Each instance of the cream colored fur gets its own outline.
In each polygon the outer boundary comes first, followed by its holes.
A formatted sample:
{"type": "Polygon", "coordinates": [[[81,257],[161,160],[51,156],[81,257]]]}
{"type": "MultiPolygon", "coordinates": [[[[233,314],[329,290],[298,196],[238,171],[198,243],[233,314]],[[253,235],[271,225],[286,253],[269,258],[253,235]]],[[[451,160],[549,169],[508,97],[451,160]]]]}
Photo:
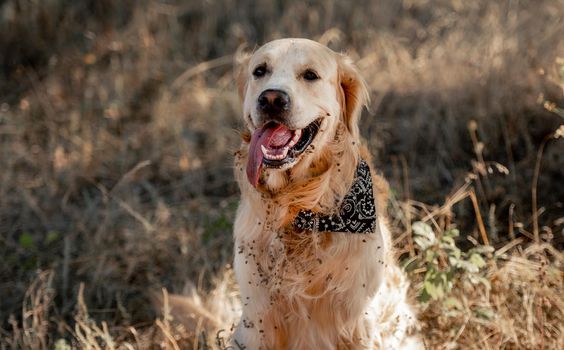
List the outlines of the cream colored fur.
{"type": "Polygon", "coordinates": [[[292,221],[298,211],[304,209],[323,212],[335,211],[351,185],[359,158],[370,162],[369,154],[359,140],[358,119],[362,108],[368,99],[368,93],[363,79],[348,59],[313,41],[302,39],[284,39],[271,42],[260,48],[243,63],[238,82],[244,109],[243,116],[248,130],[243,133],[243,142],[235,158],[235,175],[241,190],[241,198],[234,227],[235,248],[234,269],[240,290],[243,312],[233,338],[234,348],[257,349],[422,349],[423,345],[412,333],[417,327],[416,318],[406,300],[408,284],[402,271],[396,266],[385,214],[387,183],[372,170],[374,190],[378,211],[378,225],[374,233],[360,234],[327,232],[301,233],[293,228],[292,221]],[[274,88],[287,91],[292,101],[292,108],[285,123],[295,129],[303,128],[319,117],[323,117],[320,131],[310,146],[297,162],[281,169],[265,168],[257,189],[250,184],[244,172],[248,158],[249,135],[260,126],[260,117],[257,113],[256,102],[261,91],[274,88]],[[255,67],[266,62],[270,74],[257,80],[252,74],[255,67]],[[321,76],[317,82],[301,79],[304,69],[312,69],[321,76]]]}

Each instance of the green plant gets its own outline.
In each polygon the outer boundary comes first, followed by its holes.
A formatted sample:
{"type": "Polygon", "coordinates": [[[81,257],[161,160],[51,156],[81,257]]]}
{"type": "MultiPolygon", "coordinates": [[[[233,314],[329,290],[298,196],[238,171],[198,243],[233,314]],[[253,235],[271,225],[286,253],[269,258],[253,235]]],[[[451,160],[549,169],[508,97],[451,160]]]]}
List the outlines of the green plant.
{"type": "Polygon", "coordinates": [[[455,238],[459,236],[459,231],[455,229],[450,229],[437,236],[429,224],[419,221],[413,224],[414,241],[420,250],[419,254],[408,263],[407,270],[412,272],[419,268],[425,268],[425,274],[419,296],[420,301],[425,302],[440,300],[448,304],[457,304],[456,300],[449,298],[453,288],[458,282],[476,284],[482,283],[489,289],[489,281],[480,274],[480,269],[486,265],[485,256],[494,251],[492,246],[477,246],[465,252],[456,245],[455,238]]]}

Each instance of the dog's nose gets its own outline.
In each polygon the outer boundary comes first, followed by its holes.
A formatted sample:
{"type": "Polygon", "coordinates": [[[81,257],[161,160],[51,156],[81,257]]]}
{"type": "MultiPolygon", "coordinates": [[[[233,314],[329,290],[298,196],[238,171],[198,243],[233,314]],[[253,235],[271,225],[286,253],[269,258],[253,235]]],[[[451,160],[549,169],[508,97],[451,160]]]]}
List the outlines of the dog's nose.
{"type": "Polygon", "coordinates": [[[280,115],[289,110],[290,106],[290,98],[288,94],[282,90],[268,89],[261,93],[258,99],[258,106],[259,110],[271,116],[276,116],[280,115]]]}

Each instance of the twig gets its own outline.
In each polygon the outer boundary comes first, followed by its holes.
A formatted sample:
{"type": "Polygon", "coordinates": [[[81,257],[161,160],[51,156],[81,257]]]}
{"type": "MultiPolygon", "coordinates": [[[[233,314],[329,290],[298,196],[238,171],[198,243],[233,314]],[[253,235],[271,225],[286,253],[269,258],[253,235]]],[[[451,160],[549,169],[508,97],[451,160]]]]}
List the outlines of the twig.
{"type": "MultiPolygon", "coordinates": [[[[482,186],[482,182],[478,176],[476,179],[476,185],[478,186],[478,190],[486,195],[491,193],[491,186],[488,179],[487,174],[487,166],[485,161],[483,155],[484,144],[478,139],[478,125],[475,120],[471,120],[468,124],[468,127],[471,138],[479,167],[475,167],[479,175],[481,173],[484,180],[484,186],[482,186]],[[479,171],[482,170],[483,172],[479,171]]],[[[486,196],[482,197],[486,199],[486,196]]]]}
{"type": "Polygon", "coordinates": [[[135,166],[121,177],[118,181],[111,189],[108,194],[111,195],[119,189],[122,185],[126,183],[140,170],[146,167],[151,165],[151,161],[149,160],[144,160],[135,165],[135,166]]]}
{"type": "Polygon", "coordinates": [[[509,207],[509,212],[508,217],[509,215],[508,222],[508,231],[510,239],[513,240],[515,239],[514,227],[514,223],[513,220],[515,204],[513,203],[511,203],[509,207]]]}
{"type": "Polygon", "coordinates": [[[173,336],[169,331],[167,328],[160,319],[157,319],[155,322],[156,324],[161,330],[165,336],[169,341],[173,349],[178,350],[180,350],[180,348],[177,343],[173,336]]]}
{"type": "Polygon", "coordinates": [[[153,232],[155,231],[155,227],[139,213],[132,208],[128,203],[122,200],[116,196],[111,197],[117,202],[119,206],[132,216],[134,218],[141,223],[147,232],[153,232]]]}
{"type": "Polygon", "coordinates": [[[195,66],[190,68],[186,70],[177,78],[174,81],[171,85],[171,90],[176,90],[186,83],[189,79],[198,74],[200,74],[208,70],[228,64],[233,62],[233,55],[227,55],[221,57],[200,63],[195,66]]]}
{"type": "Polygon", "coordinates": [[[504,246],[499,249],[496,250],[494,254],[497,257],[501,256],[505,253],[510,250],[517,245],[518,245],[524,242],[526,240],[522,237],[519,237],[519,238],[513,240],[504,246]]]}
{"type": "Polygon", "coordinates": [[[403,154],[400,158],[402,166],[402,170],[404,187],[404,204],[403,204],[405,215],[407,216],[406,221],[407,225],[407,236],[408,246],[410,257],[414,257],[415,253],[412,234],[412,227],[411,223],[412,219],[412,216],[409,203],[410,203],[410,189],[409,176],[408,171],[407,162],[403,154]]]}
{"type": "Polygon", "coordinates": [[[485,245],[490,245],[489,242],[487,234],[482,218],[480,211],[475,193],[473,189],[470,189],[469,194],[470,198],[471,198],[476,215],[476,218],[478,222],[478,225],[482,240],[485,245]]]}
{"type": "Polygon", "coordinates": [[[64,238],[63,251],[63,264],[62,268],[63,286],[63,309],[67,310],[66,309],[68,305],[68,299],[67,294],[69,282],[69,268],[70,264],[71,246],[71,239],[70,234],[66,234],[64,238]]]}
{"type": "MultiPolygon", "coordinates": [[[[459,188],[452,196],[447,197],[444,204],[439,208],[434,210],[421,219],[421,221],[426,222],[431,218],[438,215],[444,215],[451,211],[452,206],[457,203],[461,201],[467,197],[469,193],[467,189],[470,184],[471,183],[467,182],[459,188]]],[[[412,203],[416,203],[413,200],[412,203]]]]}
{"type": "Polygon", "coordinates": [[[540,240],[538,222],[537,196],[538,179],[540,172],[541,161],[545,146],[549,140],[557,135],[556,132],[548,135],[544,138],[540,145],[537,153],[537,157],[534,172],[531,189],[532,212],[533,226],[533,232],[535,243],[539,244],[540,240]]]}
{"type": "Polygon", "coordinates": [[[132,326],[128,327],[128,329],[133,336],[136,343],[138,349],[142,348],[141,347],[139,339],[139,336],[137,330],[132,326]]]}
{"type": "Polygon", "coordinates": [[[143,225],[147,232],[152,232],[155,230],[154,226],[139,213],[132,208],[129,204],[114,194],[117,190],[131,179],[135,173],[144,168],[152,164],[150,160],[146,160],[140,162],[134,167],[121,177],[118,181],[109,191],[104,188],[101,184],[96,184],[98,188],[104,196],[114,200],[118,203],[118,205],[143,225]]]}

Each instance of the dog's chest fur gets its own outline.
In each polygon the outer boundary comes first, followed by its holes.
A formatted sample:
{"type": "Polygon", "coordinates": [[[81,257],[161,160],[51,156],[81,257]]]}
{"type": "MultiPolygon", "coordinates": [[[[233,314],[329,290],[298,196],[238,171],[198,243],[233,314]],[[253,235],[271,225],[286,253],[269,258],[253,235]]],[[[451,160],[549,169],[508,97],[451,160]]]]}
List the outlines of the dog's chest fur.
{"type": "Polygon", "coordinates": [[[309,348],[324,344],[328,349],[339,343],[348,348],[366,341],[369,337],[364,320],[368,300],[375,295],[380,285],[387,258],[384,253],[388,247],[379,229],[369,234],[300,232],[295,230],[291,221],[295,211],[289,206],[280,203],[280,199],[257,195],[243,195],[235,224],[235,270],[241,289],[241,295],[244,306],[242,325],[247,330],[243,333],[259,336],[261,346],[268,349],[309,348]]]}

